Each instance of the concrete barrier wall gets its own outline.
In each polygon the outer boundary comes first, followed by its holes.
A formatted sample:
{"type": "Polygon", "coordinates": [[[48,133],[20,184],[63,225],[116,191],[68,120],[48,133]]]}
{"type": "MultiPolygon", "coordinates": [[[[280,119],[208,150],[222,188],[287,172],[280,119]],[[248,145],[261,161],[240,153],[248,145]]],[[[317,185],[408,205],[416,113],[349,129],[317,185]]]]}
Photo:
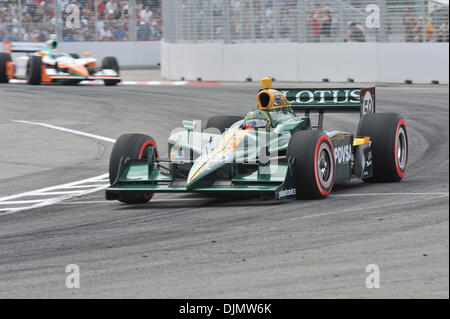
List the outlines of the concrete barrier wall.
{"type": "Polygon", "coordinates": [[[325,77],[331,81],[347,81],[348,77],[360,82],[384,82],[403,83],[406,79],[411,80],[415,83],[429,83],[434,80],[449,84],[449,43],[288,43],[265,43],[225,44],[221,43],[209,44],[171,44],[162,42],[161,47],[162,76],[167,79],[176,80],[183,78],[187,80],[193,80],[200,78],[205,81],[243,81],[249,77],[255,80],[265,76],[269,75],[281,81],[322,81],[325,77]]]}
{"type": "MultiPolygon", "coordinates": [[[[99,62],[106,56],[115,56],[118,60],[120,67],[139,67],[154,66],[160,64],[161,60],[160,55],[160,41],[138,41],[134,42],[130,41],[131,42],[60,42],[59,45],[60,49],[69,53],[77,53],[81,56],[83,52],[87,51],[92,53],[92,57],[97,58],[99,62]]],[[[44,43],[30,43],[31,46],[42,45],[44,43]]],[[[27,43],[20,43],[19,45],[27,46],[27,43]]]]}
{"type": "Polygon", "coordinates": [[[134,66],[138,67],[153,66],[158,64],[161,62],[160,55],[160,41],[141,41],[133,42],[85,42],[81,43],[71,42],[66,42],[60,43],[61,49],[67,52],[81,53],[87,51],[91,52],[93,57],[94,57],[101,61],[104,56],[116,56],[120,65],[125,67],[134,66]]]}

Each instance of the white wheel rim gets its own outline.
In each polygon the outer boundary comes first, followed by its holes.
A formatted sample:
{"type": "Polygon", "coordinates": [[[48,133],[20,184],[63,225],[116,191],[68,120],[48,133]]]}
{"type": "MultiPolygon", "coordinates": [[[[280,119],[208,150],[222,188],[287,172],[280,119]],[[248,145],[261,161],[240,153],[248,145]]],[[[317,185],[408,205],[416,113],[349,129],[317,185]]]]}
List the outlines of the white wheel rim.
{"type": "Polygon", "coordinates": [[[319,182],[324,189],[329,189],[332,183],[334,172],[333,162],[332,164],[333,159],[330,148],[327,144],[323,143],[320,147],[318,151],[318,155],[316,159],[317,174],[319,182]]]}
{"type": "Polygon", "coordinates": [[[403,127],[400,127],[398,131],[397,140],[397,149],[396,151],[398,166],[400,170],[404,171],[406,167],[407,161],[407,155],[408,151],[407,140],[405,131],[403,127]]]}

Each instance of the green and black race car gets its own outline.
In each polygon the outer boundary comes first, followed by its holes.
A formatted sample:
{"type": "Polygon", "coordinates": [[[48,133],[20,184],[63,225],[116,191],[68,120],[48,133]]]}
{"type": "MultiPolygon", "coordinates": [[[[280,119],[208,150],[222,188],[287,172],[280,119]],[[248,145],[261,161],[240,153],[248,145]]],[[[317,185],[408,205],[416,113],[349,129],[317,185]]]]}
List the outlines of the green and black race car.
{"type": "Polygon", "coordinates": [[[155,140],[150,136],[138,134],[123,134],[115,143],[110,159],[109,170],[111,186],[106,189],[106,200],[117,200],[131,204],[148,202],[155,193],[166,192],[219,193],[249,192],[268,194],[277,199],[295,198],[300,199],[325,198],[330,194],[334,185],[354,179],[375,182],[399,182],[406,172],[408,157],[408,136],[406,122],[400,115],[393,113],[375,113],[375,88],[321,89],[271,89],[272,82],[269,77],[262,80],[263,89],[257,95],[258,108],[244,116],[215,116],[209,119],[203,132],[196,121],[184,121],[182,130],[171,135],[168,140],[169,158],[161,158],[155,140]],[[357,112],[361,114],[356,136],[349,132],[341,131],[323,131],[323,117],[325,112],[357,112]],[[313,127],[309,116],[311,112],[319,112],[319,121],[317,127],[313,127]],[[296,112],[304,113],[300,117],[296,112]]]}

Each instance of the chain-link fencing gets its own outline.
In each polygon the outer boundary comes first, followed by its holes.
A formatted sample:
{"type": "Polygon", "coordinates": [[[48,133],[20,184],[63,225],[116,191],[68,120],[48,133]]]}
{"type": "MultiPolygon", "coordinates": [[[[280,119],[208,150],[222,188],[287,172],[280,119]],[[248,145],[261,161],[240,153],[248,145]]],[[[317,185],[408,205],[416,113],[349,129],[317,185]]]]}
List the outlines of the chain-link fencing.
{"type": "Polygon", "coordinates": [[[159,40],[162,36],[161,7],[161,0],[129,0],[125,1],[119,0],[0,0],[0,40],[35,42],[42,42],[48,39],[51,34],[55,34],[59,40],[69,42],[96,41],[138,41],[159,40]]]}
{"type": "Polygon", "coordinates": [[[234,43],[241,42],[405,42],[423,42],[427,41],[448,42],[448,1],[442,0],[278,0],[163,0],[164,39],[170,43],[215,42],[234,43]]]}

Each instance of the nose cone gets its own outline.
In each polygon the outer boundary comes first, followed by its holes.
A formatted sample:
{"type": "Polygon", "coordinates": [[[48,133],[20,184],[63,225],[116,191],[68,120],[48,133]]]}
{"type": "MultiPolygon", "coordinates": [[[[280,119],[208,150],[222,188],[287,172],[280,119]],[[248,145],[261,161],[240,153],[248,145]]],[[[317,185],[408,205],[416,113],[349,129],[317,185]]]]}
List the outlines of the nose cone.
{"type": "Polygon", "coordinates": [[[191,169],[189,173],[186,186],[189,191],[197,187],[202,186],[208,186],[214,184],[214,177],[210,175],[212,175],[212,173],[224,166],[226,163],[226,158],[220,161],[216,160],[207,160],[199,158],[195,163],[191,169]]]}
{"type": "Polygon", "coordinates": [[[84,76],[89,76],[89,73],[85,66],[75,64],[71,64],[69,68],[69,72],[73,73],[77,75],[84,76]]]}

